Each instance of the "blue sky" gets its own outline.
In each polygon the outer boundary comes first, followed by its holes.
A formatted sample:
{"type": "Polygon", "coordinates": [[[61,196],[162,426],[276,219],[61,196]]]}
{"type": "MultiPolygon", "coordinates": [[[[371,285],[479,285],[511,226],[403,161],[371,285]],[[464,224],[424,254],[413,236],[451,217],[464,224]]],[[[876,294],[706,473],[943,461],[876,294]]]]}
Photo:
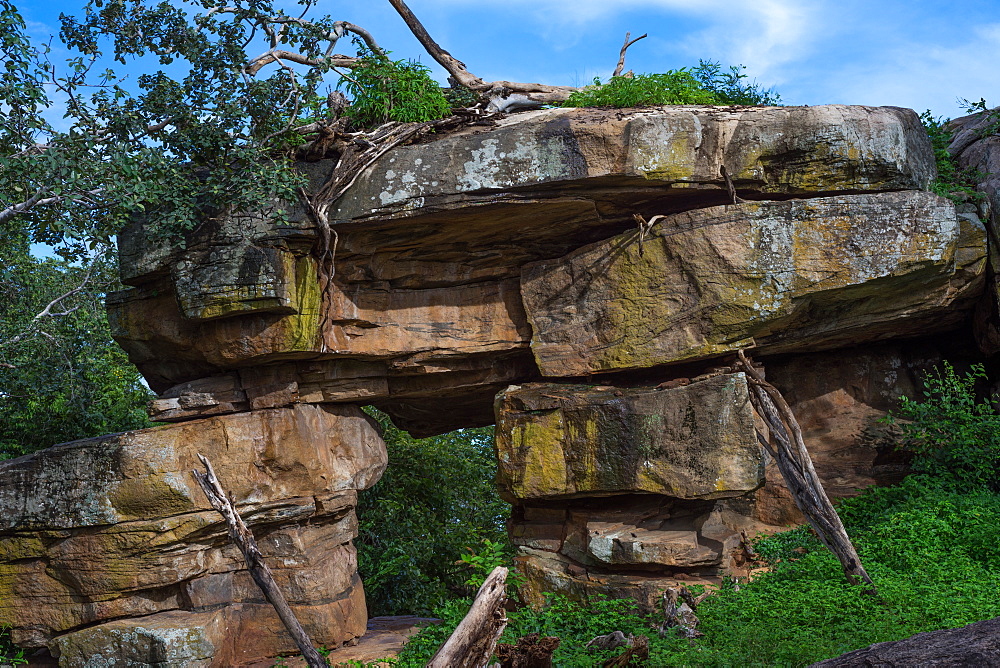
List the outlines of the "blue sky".
{"type": "MultiPolygon", "coordinates": [[[[409,4],[438,42],[482,78],[578,85],[611,74],[626,31],[650,36],[630,48],[627,66],[637,72],[656,72],[698,63],[699,57],[748,66],[747,72],[759,82],[776,88],[785,104],[837,103],[903,106],[951,117],[963,115],[956,98],[984,99],[992,106],[1000,105],[1000,0],[929,1],[799,0],[410,0],[409,4]]],[[[320,12],[367,27],[381,44],[399,57],[417,57],[433,64],[386,1],[330,1],[320,4],[320,12]]],[[[36,38],[58,30],[58,13],[78,13],[83,2],[32,0],[18,4],[36,38]]]]}

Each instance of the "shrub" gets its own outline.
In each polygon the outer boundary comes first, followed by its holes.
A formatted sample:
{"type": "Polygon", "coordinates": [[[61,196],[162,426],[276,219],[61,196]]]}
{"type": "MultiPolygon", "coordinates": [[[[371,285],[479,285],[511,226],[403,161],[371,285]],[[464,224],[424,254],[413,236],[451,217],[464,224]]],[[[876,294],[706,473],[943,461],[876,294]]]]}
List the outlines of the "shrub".
{"type": "Polygon", "coordinates": [[[958,375],[946,361],[941,368],[926,375],[924,379],[923,401],[903,398],[899,414],[908,421],[901,424],[904,448],[916,453],[912,465],[915,470],[948,480],[964,487],[989,487],[1000,490],[1000,415],[989,400],[977,400],[975,386],[978,380],[987,378],[982,364],[973,365],[965,375],[958,375]]]}
{"type": "Polygon", "coordinates": [[[764,106],[774,106],[780,104],[780,96],[771,88],[765,89],[758,83],[745,81],[748,77],[744,72],[745,66],[730,66],[727,70],[723,70],[721,64],[715,61],[700,60],[699,65],[691,70],[692,74],[705,90],[710,91],[716,98],[716,104],[733,105],[764,106]]]}
{"type": "Polygon", "coordinates": [[[652,105],[691,104],[746,105],[771,105],[779,103],[780,97],[770,89],[765,90],[755,83],[744,83],[743,66],[733,66],[724,72],[719,62],[701,60],[697,67],[672,70],[658,74],[646,74],[613,77],[603,85],[598,77],[594,79],[594,85],[574,92],[563,105],[569,107],[614,107],[619,108],[652,105]]]}
{"type": "Polygon", "coordinates": [[[430,69],[415,60],[394,60],[362,50],[360,54],[361,65],[353,69],[350,75],[343,75],[338,84],[346,89],[353,102],[345,113],[356,127],[372,128],[389,121],[410,122],[422,122],[446,117],[450,112],[451,106],[439,86],[429,75],[430,69]]]}
{"type": "Polygon", "coordinates": [[[687,104],[714,104],[717,98],[709,91],[704,89],[687,68],[658,74],[641,74],[630,77],[621,76],[613,77],[606,83],[602,84],[599,78],[595,78],[593,87],[589,87],[573,92],[563,105],[567,107],[614,107],[619,108],[652,105],[687,104]]]}

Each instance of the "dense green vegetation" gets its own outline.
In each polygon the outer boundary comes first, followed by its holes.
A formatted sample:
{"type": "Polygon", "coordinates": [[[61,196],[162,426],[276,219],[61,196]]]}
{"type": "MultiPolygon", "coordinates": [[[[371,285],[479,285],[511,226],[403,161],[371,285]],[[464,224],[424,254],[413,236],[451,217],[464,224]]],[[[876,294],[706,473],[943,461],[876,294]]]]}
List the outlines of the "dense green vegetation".
{"type": "Polygon", "coordinates": [[[152,397],[124,353],[111,338],[102,295],[114,281],[116,269],[105,257],[85,267],[58,257],[40,259],[31,255],[25,234],[0,227],[0,458],[16,456],[60,442],[149,426],[144,404],[152,397]],[[53,299],[79,288],[77,292],[52,305],[49,312],[62,316],[38,316],[53,299]]]}
{"type": "Polygon", "coordinates": [[[386,56],[373,54],[363,49],[360,53],[362,65],[352,69],[351,74],[342,76],[340,82],[352,100],[346,112],[354,125],[361,128],[373,128],[389,121],[420,122],[447,117],[451,110],[451,105],[438,85],[430,76],[430,69],[415,60],[392,60],[386,56]]]}
{"type": "Polygon", "coordinates": [[[389,465],[382,479],[371,489],[361,493],[358,510],[360,528],[358,541],[359,570],[364,580],[370,615],[407,614],[428,614],[451,599],[462,598],[471,592],[466,582],[474,571],[459,560],[461,555],[479,552],[493,544],[507,544],[506,523],[511,508],[497,496],[495,487],[496,461],[494,453],[492,428],[467,429],[426,439],[415,439],[392,425],[384,415],[376,413],[382,427],[389,455],[389,465]]]}
{"type": "MultiPolygon", "coordinates": [[[[870,489],[860,497],[839,503],[839,511],[878,590],[878,596],[867,595],[864,587],[846,584],[838,561],[806,526],[757,541],[756,548],[772,569],[739,587],[729,581],[698,608],[702,638],[690,641],[669,632],[661,636],[656,629],[663,619],[642,617],[628,601],[595,600],[583,605],[554,596],[544,610],[522,609],[510,614],[511,622],[502,640],[509,643],[533,631],[562,638],[553,665],[567,667],[596,665],[622,651],[601,653],[584,648],[593,637],[617,631],[648,636],[651,650],[649,665],[692,666],[801,666],[877,642],[899,639],[924,631],[957,626],[1000,615],[1000,494],[989,471],[995,470],[1000,434],[994,426],[1000,418],[990,402],[976,397],[975,382],[983,375],[980,367],[960,376],[948,365],[927,377],[924,399],[902,403],[904,444],[914,449],[917,472],[895,487],[870,489]]],[[[465,613],[469,602],[453,601],[435,611],[445,622],[422,632],[401,654],[399,666],[422,666],[465,613]]]]}
{"type": "Polygon", "coordinates": [[[622,76],[613,77],[604,84],[596,77],[593,85],[573,93],[563,106],[572,107],[613,107],[620,108],[653,105],[688,104],[739,105],[779,105],[780,97],[771,89],[764,89],[755,82],[747,82],[742,66],[733,66],[724,71],[718,62],[701,60],[697,67],[672,70],[663,73],[622,76]]]}

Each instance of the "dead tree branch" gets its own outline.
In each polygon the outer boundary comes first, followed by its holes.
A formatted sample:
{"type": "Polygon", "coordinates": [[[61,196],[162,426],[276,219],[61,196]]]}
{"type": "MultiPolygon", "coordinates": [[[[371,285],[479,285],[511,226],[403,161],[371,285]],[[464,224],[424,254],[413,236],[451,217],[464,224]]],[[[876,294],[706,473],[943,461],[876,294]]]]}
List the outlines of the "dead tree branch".
{"type": "Polygon", "coordinates": [[[629,42],[630,32],[627,32],[625,38],[624,43],[621,49],[617,66],[612,75],[612,77],[616,77],[621,76],[624,68],[626,53],[627,50],[631,45],[640,40],[647,37],[646,33],[629,42]]]}
{"type": "Polygon", "coordinates": [[[734,205],[748,202],[746,200],[738,197],[734,184],[729,173],[724,164],[720,168],[720,173],[725,181],[728,193],[732,203],[734,205]]]}
{"type": "Polygon", "coordinates": [[[71,306],[64,306],[64,301],[82,292],[91,281],[94,266],[92,262],[87,268],[82,279],[76,286],[51,300],[40,312],[36,314],[22,331],[6,340],[0,341],[0,348],[14,345],[34,335],[39,334],[51,338],[48,334],[38,328],[39,324],[47,318],[57,318],[67,316],[78,310],[81,305],[71,306]]]}
{"type": "Polygon", "coordinates": [[[249,573],[269,601],[274,607],[284,625],[291,635],[310,668],[327,668],[328,663],[317,651],[278,587],[269,568],[264,561],[252,534],[240,517],[232,501],[225,492],[220,483],[209,460],[199,453],[199,458],[205,467],[207,474],[196,470],[192,472],[213,508],[219,512],[225,520],[230,538],[243,554],[249,573]]]}
{"type": "Polygon", "coordinates": [[[469,611],[452,634],[431,659],[425,668],[480,668],[488,664],[498,640],[507,624],[504,606],[506,599],[505,586],[508,569],[498,566],[487,578],[479,590],[469,611]]]}
{"type": "Polygon", "coordinates": [[[846,577],[851,584],[866,583],[870,588],[870,593],[877,593],[874,584],[865,570],[840,518],[825,492],[804,442],[800,427],[791,409],[776,387],[766,382],[760,372],[743,353],[739,350],[737,363],[733,369],[745,372],[750,386],[750,398],[755,410],[768,426],[772,441],[759,437],[775,459],[796,504],[822,541],[839,559],[846,577]]]}
{"type": "Polygon", "coordinates": [[[73,202],[86,202],[102,193],[104,189],[100,188],[63,195],[55,195],[45,196],[49,191],[43,188],[37,191],[32,197],[22,202],[11,204],[0,210],[0,222],[19,214],[27,212],[36,207],[42,207],[68,201],[73,202]]]}
{"type": "Polygon", "coordinates": [[[388,0],[430,56],[441,65],[449,74],[454,83],[479,93],[484,93],[488,97],[499,97],[505,99],[512,94],[523,94],[532,101],[541,104],[556,104],[564,101],[578,88],[567,86],[555,86],[533,83],[523,83],[504,81],[487,82],[468,71],[466,65],[454,57],[434,40],[403,0],[388,0]]]}

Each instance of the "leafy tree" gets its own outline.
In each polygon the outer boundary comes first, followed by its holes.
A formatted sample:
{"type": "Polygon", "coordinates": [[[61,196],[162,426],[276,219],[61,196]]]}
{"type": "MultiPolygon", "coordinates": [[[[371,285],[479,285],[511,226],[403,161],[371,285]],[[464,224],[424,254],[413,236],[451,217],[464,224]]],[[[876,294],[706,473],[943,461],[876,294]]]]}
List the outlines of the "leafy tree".
{"type": "Polygon", "coordinates": [[[477,551],[484,541],[509,545],[505,526],[511,507],[497,497],[495,485],[496,466],[492,428],[468,429],[425,439],[415,439],[393,426],[386,416],[376,413],[383,430],[389,454],[389,465],[382,479],[371,489],[361,493],[358,510],[360,528],[358,541],[359,571],[364,579],[370,614],[427,614],[446,601],[470,593],[466,582],[474,573],[458,557],[472,549],[477,551]]]}
{"type": "Polygon", "coordinates": [[[115,267],[102,256],[84,266],[57,257],[42,259],[31,256],[25,235],[0,229],[0,355],[0,458],[21,455],[59,442],[150,426],[144,408],[151,395],[121,349],[112,341],[103,302],[103,292],[112,284],[115,267]]]}
{"type": "Polygon", "coordinates": [[[912,464],[914,469],[965,488],[990,488],[1000,491],[1000,415],[992,401],[977,398],[976,383],[987,378],[984,366],[975,363],[967,373],[959,375],[950,364],[945,362],[942,367],[926,375],[924,381],[923,399],[903,398],[899,413],[906,420],[901,423],[904,447],[915,454],[912,464]]]}

